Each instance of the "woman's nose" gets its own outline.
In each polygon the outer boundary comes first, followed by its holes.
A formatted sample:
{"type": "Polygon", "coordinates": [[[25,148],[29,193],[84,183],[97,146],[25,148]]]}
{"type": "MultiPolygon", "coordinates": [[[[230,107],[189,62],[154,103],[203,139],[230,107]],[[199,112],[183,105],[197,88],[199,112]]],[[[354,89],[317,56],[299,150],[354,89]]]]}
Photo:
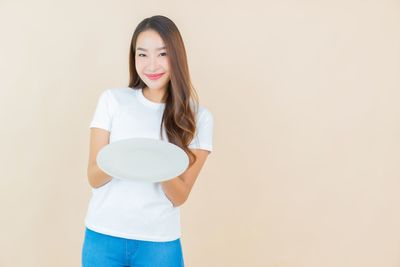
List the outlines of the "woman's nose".
{"type": "Polygon", "coordinates": [[[158,64],[157,58],[156,57],[152,57],[150,58],[149,67],[153,70],[155,70],[158,64]]]}

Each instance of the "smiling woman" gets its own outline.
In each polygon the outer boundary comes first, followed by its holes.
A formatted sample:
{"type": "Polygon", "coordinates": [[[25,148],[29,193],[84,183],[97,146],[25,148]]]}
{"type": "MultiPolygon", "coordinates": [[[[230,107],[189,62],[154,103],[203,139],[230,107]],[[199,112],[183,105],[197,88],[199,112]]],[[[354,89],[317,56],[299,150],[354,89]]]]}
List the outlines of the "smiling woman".
{"type": "Polygon", "coordinates": [[[213,115],[207,108],[199,104],[197,95],[191,83],[185,48],[177,26],[165,16],[154,16],[145,19],[136,27],[131,42],[129,54],[130,81],[127,87],[107,89],[101,93],[90,126],[91,130],[88,169],[88,180],[93,192],[85,220],[86,230],[82,253],[82,266],[184,266],[183,256],[180,241],[180,207],[187,199],[200,172],[212,150],[213,128],[213,115]],[[123,139],[140,137],[164,140],[180,147],[189,156],[189,167],[177,177],[166,181],[152,183],[141,181],[119,179],[108,175],[99,169],[96,159],[99,152],[107,144],[123,139]]]}

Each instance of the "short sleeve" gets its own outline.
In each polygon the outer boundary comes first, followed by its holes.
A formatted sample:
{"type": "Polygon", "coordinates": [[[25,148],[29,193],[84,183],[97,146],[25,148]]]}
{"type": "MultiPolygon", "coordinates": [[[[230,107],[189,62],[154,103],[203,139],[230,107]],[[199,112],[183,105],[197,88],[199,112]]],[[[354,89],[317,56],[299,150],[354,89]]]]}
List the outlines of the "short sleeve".
{"type": "Polygon", "coordinates": [[[89,128],[100,128],[104,129],[108,131],[111,131],[112,114],[113,107],[112,106],[110,91],[106,90],[101,93],[99,98],[98,99],[97,103],[89,128]]]}
{"type": "Polygon", "coordinates": [[[213,149],[213,130],[214,122],[212,113],[208,110],[204,108],[203,112],[200,115],[196,125],[197,129],[196,128],[196,133],[192,141],[189,145],[188,147],[194,149],[202,149],[207,150],[211,153],[213,149]]]}

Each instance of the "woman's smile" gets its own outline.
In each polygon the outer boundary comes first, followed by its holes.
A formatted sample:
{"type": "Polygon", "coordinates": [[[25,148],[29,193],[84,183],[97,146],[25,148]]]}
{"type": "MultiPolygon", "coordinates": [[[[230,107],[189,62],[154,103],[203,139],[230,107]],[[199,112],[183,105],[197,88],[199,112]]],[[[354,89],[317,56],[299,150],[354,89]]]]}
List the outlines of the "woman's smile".
{"type": "Polygon", "coordinates": [[[156,80],[160,78],[164,73],[161,73],[157,74],[145,74],[146,76],[147,77],[151,80],[156,80]]]}

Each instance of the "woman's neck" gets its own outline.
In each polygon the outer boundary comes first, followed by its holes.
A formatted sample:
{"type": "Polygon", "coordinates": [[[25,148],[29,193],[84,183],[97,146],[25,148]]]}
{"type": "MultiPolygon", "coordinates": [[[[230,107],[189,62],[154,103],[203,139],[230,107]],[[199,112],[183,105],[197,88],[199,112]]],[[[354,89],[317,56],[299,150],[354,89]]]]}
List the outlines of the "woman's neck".
{"type": "Polygon", "coordinates": [[[162,103],[166,103],[162,101],[165,94],[166,90],[165,88],[157,89],[149,89],[148,87],[144,87],[142,91],[144,96],[148,99],[153,102],[162,103]]]}

